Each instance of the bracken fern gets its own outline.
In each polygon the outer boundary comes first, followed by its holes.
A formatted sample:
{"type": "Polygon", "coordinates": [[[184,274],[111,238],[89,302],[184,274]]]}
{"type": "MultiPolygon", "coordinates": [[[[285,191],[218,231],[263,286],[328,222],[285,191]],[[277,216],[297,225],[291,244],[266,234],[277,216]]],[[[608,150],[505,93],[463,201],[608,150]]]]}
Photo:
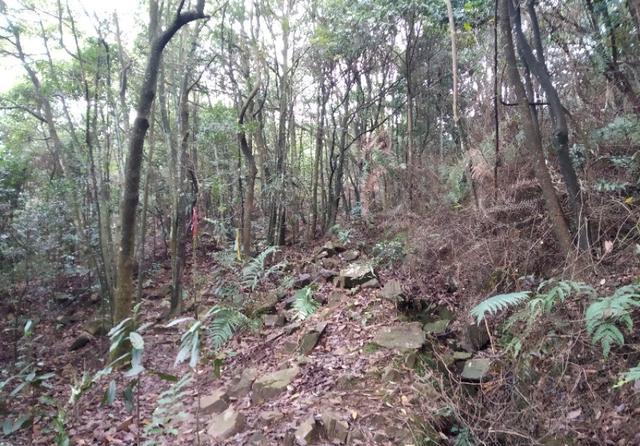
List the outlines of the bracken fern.
{"type": "Polygon", "coordinates": [[[297,291],[294,296],[294,300],[292,306],[295,313],[296,318],[303,320],[305,319],[315,312],[320,305],[313,297],[313,292],[310,287],[306,287],[297,291]]]}
{"type": "Polygon", "coordinates": [[[585,313],[586,327],[588,333],[591,337],[593,344],[601,344],[604,358],[607,357],[613,345],[624,345],[624,335],[620,327],[629,331],[633,328],[633,321],[631,315],[632,310],[636,307],[640,306],[640,286],[634,284],[622,287],[616,290],[613,295],[603,298],[598,299],[589,305],[585,313]]]}
{"type": "Polygon", "coordinates": [[[528,300],[531,293],[530,291],[520,291],[511,293],[497,295],[485,300],[470,310],[470,314],[475,317],[478,324],[484,320],[487,314],[496,314],[496,313],[518,305],[528,300]]]}

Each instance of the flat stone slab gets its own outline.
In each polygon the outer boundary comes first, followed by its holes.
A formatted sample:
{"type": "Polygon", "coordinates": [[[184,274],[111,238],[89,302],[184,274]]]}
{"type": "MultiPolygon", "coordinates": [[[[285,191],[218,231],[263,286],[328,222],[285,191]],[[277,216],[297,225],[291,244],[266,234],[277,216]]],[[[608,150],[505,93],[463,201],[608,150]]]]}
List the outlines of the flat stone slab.
{"type": "Polygon", "coordinates": [[[309,330],[302,338],[298,349],[300,353],[304,355],[308,355],[314,349],[325,330],[327,326],[327,321],[319,324],[315,327],[309,330]]]}
{"type": "Polygon", "coordinates": [[[490,359],[482,358],[477,358],[466,361],[464,367],[463,371],[461,375],[464,379],[471,381],[481,381],[488,373],[490,369],[491,363],[490,359]]]}
{"type": "Polygon", "coordinates": [[[384,287],[381,289],[380,294],[383,298],[394,302],[402,299],[403,295],[402,287],[400,281],[396,279],[393,279],[385,283],[384,287]]]}
{"type": "Polygon", "coordinates": [[[230,437],[242,431],[245,424],[245,419],[244,415],[236,411],[231,406],[221,413],[214,415],[208,425],[207,432],[208,436],[216,441],[220,441],[230,437]]]}
{"type": "Polygon", "coordinates": [[[419,349],[425,344],[426,337],[421,325],[419,322],[412,322],[383,328],[375,335],[373,342],[380,346],[392,349],[397,349],[402,351],[419,349]]]}
{"type": "Polygon", "coordinates": [[[343,288],[352,288],[358,285],[360,285],[374,278],[374,273],[370,265],[363,263],[354,263],[341,270],[337,278],[337,284],[343,288]]]}
{"type": "Polygon", "coordinates": [[[236,398],[241,398],[247,395],[250,390],[252,385],[257,377],[258,373],[257,368],[249,367],[251,368],[244,369],[242,373],[239,377],[234,378],[230,384],[227,390],[227,394],[231,397],[236,398]]]}
{"type": "Polygon", "coordinates": [[[229,407],[228,398],[227,392],[223,389],[216,389],[210,394],[200,398],[200,412],[206,415],[216,413],[220,413],[224,411],[229,407]]]}
{"type": "Polygon", "coordinates": [[[295,377],[300,371],[298,367],[295,366],[290,368],[280,370],[270,373],[259,378],[253,383],[252,389],[251,400],[253,404],[258,404],[271,399],[286,390],[287,386],[292,382],[295,377]]]}

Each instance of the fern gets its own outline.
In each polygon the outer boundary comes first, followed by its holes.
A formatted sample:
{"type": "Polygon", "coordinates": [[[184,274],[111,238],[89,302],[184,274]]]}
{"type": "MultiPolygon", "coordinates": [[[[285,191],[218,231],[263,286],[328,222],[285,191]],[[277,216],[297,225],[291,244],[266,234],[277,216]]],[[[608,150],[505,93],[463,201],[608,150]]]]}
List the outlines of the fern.
{"type": "Polygon", "coordinates": [[[593,344],[601,344],[603,351],[603,356],[607,358],[613,345],[618,345],[622,346],[624,343],[624,335],[620,327],[629,331],[633,328],[633,321],[631,315],[632,310],[636,307],[640,306],[640,286],[636,285],[629,285],[617,289],[612,296],[599,299],[590,304],[585,313],[586,325],[587,331],[591,338],[593,344]]]}
{"type": "Polygon", "coordinates": [[[478,324],[484,320],[487,313],[494,314],[500,311],[506,310],[510,307],[516,306],[526,301],[530,296],[530,291],[519,291],[519,292],[497,295],[485,300],[470,310],[470,314],[475,317],[478,324]]]}
{"type": "Polygon", "coordinates": [[[208,312],[208,316],[214,317],[208,327],[208,336],[213,349],[217,350],[224,345],[227,341],[231,339],[236,332],[248,326],[251,320],[240,312],[236,310],[219,306],[215,306],[208,312]]]}
{"type": "Polygon", "coordinates": [[[632,368],[622,374],[618,382],[614,386],[614,388],[620,387],[629,383],[637,381],[640,381],[640,365],[632,368]]]}
{"type": "Polygon", "coordinates": [[[152,418],[149,424],[144,427],[144,432],[152,438],[143,443],[144,446],[149,446],[166,443],[156,441],[156,438],[160,438],[168,435],[177,436],[179,432],[177,428],[179,423],[187,419],[188,415],[185,411],[183,401],[187,396],[186,386],[191,383],[191,374],[187,373],[186,375],[176,382],[167,390],[160,394],[157,405],[152,414],[152,418]]]}
{"type": "Polygon", "coordinates": [[[278,248],[274,246],[270,246],[261,253],[251,260],[249,262],[242,270],[242,283],[243,287],[255,290],[261,280],[267,277],[274,272],[281,270],[285,266],[282,262],[272,266],[267,270],[265,264],[268,256],[278,251],[278,248]]]}
{"type": "Polygon", "coordinates": [[[311,315],[318,309],[320,305],[313,297],[313,292],[310,287],[306,287],[297,291],[294,295],[294,300],[292,305],[296,319],[303,320],[307,318],[311,315]]]}

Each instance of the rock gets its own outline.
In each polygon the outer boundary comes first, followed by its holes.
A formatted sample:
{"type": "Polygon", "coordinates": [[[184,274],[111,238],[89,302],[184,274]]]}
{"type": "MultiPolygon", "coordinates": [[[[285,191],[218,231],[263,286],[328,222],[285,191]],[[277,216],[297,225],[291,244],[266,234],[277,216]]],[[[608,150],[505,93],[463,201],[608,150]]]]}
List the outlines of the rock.
{"type": "Polygon", "coordinates": [[[461,375],[463,379],[471,381],[481,381],[488,373],[490,369],[491,363],[489,359],[483,358],[477,358],[466,361],[461,375]]]}
{"type": "Polygon", "coordinates": [[[226,410],[229,406],[228,397],[227,392],[223,389],[217,389],[210,394],[201,398],[200,401],[200,413],[207,415],[214,413],[220,413],[226,410]]]}
{"type": "Polygon", "coordinates": [[[304,273],[305,274],[301,274],[294,280],[293,284],[293,288],[298,289],[299,289],[303,288],[311,283],[312,279],[311,275],[310,274],[304,273]]]}
{"type": "Polygon", "coordinates": [[[333,291],[329,294],[328,299],[328,304],[329,306],[333,306],[339,304],[344,299],[344,295],[342,292],[338,291],[333,291]]]}
{"type": "Polygon", "coordinates": [[[319,258],[330,257],[338,253],[346,251],[344,247],[330,240],[325,243],[317,256],[319,258]]]}
{"type": "Polygon", "coordinates": [[[276,422],[280,420],[284,417],[284,414],[280,411],[274,410],[270,410],[272,411],[265,411],[260,413],[259,417],[264,423],[276,422]]]}
{"type": "Polygon", "coordinates": [[[357,381],[357,376],[353,374],[347,373],[347,374],[339,376],[336,382],[336,390],[347,390],[352,388],[356,385],[357,381]]]}
{"type": "Polygon", "coordinates": [[[258,431],[256,432],[250,436],[246,443],[243,443],[247,446],[269,446],[272,444],[262,432],[258,431]]]}
{"type": "Polygon", "coordinates": [[[360,256],[360,251],[356,250],[351,250],[344,252],[341,256],[343,260],[347,262],[351,262],[357,260],[360,256]]]}
{"type": "Polygon", "coordinates": [[[53,296],[53,299],[56,303],[61,304],[65,304],[71,302],[74,298],[73,296],[67,293],[56,292],[53,296]]]}
{"type": "Polygon", "coordinates": [[[382,376],[382,380],[386,382],[398,382],[401,378],[401,374],[393,364],[389,364],[384,368],[382,376]]]}
{"type": "Polygon", "coordinates": [[[474,351],[478,351],[482,350],[488,346],[490,340],[487,332],[485,326],[479,326],[476,324],[471,324],[467,326],[466,334],[468,342],[473,350],[474,351]]]}
{"type": "Polygon", "coordinates": [[[405,367],[410,368],[414,368],[417,362],[417,360],[418,356],[416,351],[411,351],[404,357],[403,362],[405,367]]]}
{"type": "Polygon", "coordinates": [[[94,338],[92,335],[84,331],[82,331],[76,338],[73,342],[69,348],[70,351],[74,351],[80,349],[90,343],[94,338]]]}
{"type": "Polygon", "coordinates": [[[326,411],[321,415],[321,419],[323,430],[323,435],[327,440],[333,444],[342,444],[346,443],[349,432],[349,424],[341,418],[339,414],[330,411],[326,411]]]}
{"type": "Polygon", "coordinates": [[[451,320],[445,319],[440,319],[438,320],[426,323],[423,328],[426,333],[437,335],[441,334],[445,332],[451,320]]]}
{"type": "Polygon", "coordinates": [[[349,432],[347,439],[347,445],[364,444],[363,441],[364,443],[365,438],[361,430],[357,428],[352,428],[349,432]]]}
{"type": "Polygon", "coordinates": [[[453,353],[453,359],[457,361],[462,360],[467,360],[471,358],[472,356],[472,354],[468,352],[464,351],[457,351],[453,353]]]}
{"type": "Polygon", "coordinates": [[[230,437],[238,433],[243,429],[245,422],[245,416],[238,412],[236,412],[231,406],[221,413],[214,415],[208,425],[207,434],[215,441],[220,441],[230,437]]]}
{"type": "Polygon", "coordinates": [[[83,327],[84,331],[85,331],[95,337],[105,336],[109,332],[110,328],[110,324],[106,321],[102,320],[91,320],[83,327]]]}
{"type": "Polygon", "coordinates": [[[249,367],[251,368],[244,369],[242,373],[239,377],[234,378],[230,384],[227,390],[227,394],[231,397],[236,398],[242,398],[248,394],[258,374],[257,368],[249,367]]]}
{"type": "Polygon", "coordinates": [[[255,317],[259,316],[266,313],[274,313],[275,308],[279,301],[279,296],[275,293],[269,293],[267,294],[263,294],[261,298],[254,304],[251,314],[255,317]]]}
{"type": "Polygon", "coordinates": [[[161,299],[171,294],[171,285],[162,287],[149,289],[144,291],[144,297],[148,299],[153,300],[161,299]]]}
{"type": "Polygon", "coordinates": [[[401,351],[408,350],[418,349],[422,347],[426,340],[425,334],[419,322],[414,322],[410,323],[405,323],[400,325],[382,328],[375,336],[373,340],[374,343],[383,347],[401,350],[401,351]]]}
{"type": "Polygon", "coordinates": [[[276,314],[263,314],[262,317],[263,323],[265,327],[270,328],[281,327],[285,325],[286,319],[283,313],[276,314]]]}
{"type": "Polygon", "coordinates": [[[344,288],[352,288],[358,285],[360,285],[374,278],[374,273],[372,267],[367,264],[361,263],[359,264],[352,264],[341,270],[337,278],[337,286],[344,288]]]}
{"type": "Polygon", "coordinates": [[[375,278],[373,278],[362,284],[360,288],[365,289],[370,288],[368,289],[377,288],[381,287],[379,281],[375,278]]]}
{"type": "Polygon", "coordinates": [[[317,282],[322,281],[328,282],[335,278],[338,274],[336,271],[331,270],[323,268],[319,269],[314,275],[315,276],[313,280],[317,282]]]}
{"type": "Polygon", "coordinates": [[[300,342],[298,349],[299,352],[304,355],[308,355],[316,346],[321,336],[324,332],[327,326],[326,322],[319,324],[304,334],[300,342]]]}
{"type": "Polygon", "coordinates": [[[384,286],[380,292],[381,296],[386,299],[395,302],[397,302],[403,299],[403,293],[400,281],[394,279],[387,282],[384,286]]]}
{"type": "Polygon", "coordinates": [[[253,404],[258,404],[273,398],[285,390],[299,372],[299,368],[295,366],[290,368],[280,370],[270,373],[259,378],[253,383],[252,389],[251,400],[253,404]]]}
{"type": "Polygon", "coordinates": [[[296,430],[295,435],[296,442],[300,445],[308,445],[314,442],[319,440],[320,436],[321,430],[319,425],[313,416],[309,416],[305,421],[304,420],[296,430]]]}

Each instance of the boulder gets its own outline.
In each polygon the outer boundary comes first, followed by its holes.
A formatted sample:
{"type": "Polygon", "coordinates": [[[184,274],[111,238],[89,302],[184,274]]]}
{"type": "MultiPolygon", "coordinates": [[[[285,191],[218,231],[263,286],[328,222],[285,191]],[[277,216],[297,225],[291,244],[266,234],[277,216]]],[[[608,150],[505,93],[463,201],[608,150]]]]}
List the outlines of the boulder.
{"type": "Polygon", "coordinates": [[[485,349],[488,345],[490,341],[486,328],[472,323],[466,326],[466,327],[462,332],[460,337],[460,345],[466,350],[470,352],[476,352],[485,349]]]}
{"type": "Polygon", "coordinates": [[[323,268],[320,268],[319,270],[314,273],[314,277],[313,280],[317,282],[322,282],[320,281],[328,282],[334,279],[338,274],[336,271],[323,268]]]}
{"type": "Polygon", "coordinates": [[[490,369],[491,363],[490,359],[482,358],[477,358],[466,361],[461,375],[463,379],[471,381],[481,381],[488,373],[490,369]]]}
{"type": "Polygon", "coordinates": [[[360,256],[360,251],[358,250],[349,250],[344,252],[341,256],[343,260],[347,262],[351,262],[357,260],[360,256]]]}
{"type": "Polygon", "coordinates": [[[95,337],[106,336],[110,329],[110,324],[106,320],[92,320],[85,324],[83,330],[95,337]]]}
{"type": "Polygon", "coordinates": [[[214,415],[208,425],[207,432],[208,436],[214,441],[221,441],[241,432],[245,424],[245,416],[236,411],[231,407],[229,407],[222,413],[214,415]]]}
{"type": "Polygon", "coordinates": [[[74,300],[74,296],[71,295],[67,293],[56,292],[53,296],[53,299],[56,303],[61,304],[66,304],[74,300]]]}
{"type": "Polygon", "coordinates": [[[384,298],[393,302],[397,302],[403,300],[403,293],[402,289],[401,282],[395,279],[394,279],[387,282],[381,290],[380,295],[384,298]]]}
{"type": "Polygon", "coordinates": [[[360,285],[374,278],[374,273],[372,268],[370,265],[362,263],[354,263],[341,270],[337,278],[337,286],[344,288],[352,288],[358,285],[360,285]]]}
{"type": "Polygon", "coordinates": [[[234,378],[231,382],[227,390],[228,397],[238,398],[242,398],[248,394],[258,374],[257,368],[250,367],[243,370],[242,374],[238,377],[234,378]]]}
{"type": "Polygon", "coordinates": [[[345,421],[342,418],[339,414],[330,411],[326,411],[322,414],[321,419],[323,430],[323,434],[326,439],[333,444],[345,444],[349,433],[349,424],[345,421]]]}
{"type": "Polygon", "coordinates": [[[73,351],[78,350],[82,348],[91,342],[94,338],[92,335],[84,331],[82,331],[75,339],[69,348],[70,351],[73,351]]]}
{"type": "Polygon", "coordinates": [[[425,332],[435,335],[439,335],[445,333],[448,326],[451,320],[445,319],[440,319],[430,322],[426,323],[423,328],[425,332]]]}
{"type": "Polygon", "coordinates": [[[265,327],[270,328],[283,327],[286,321],[285,314],[279,313],[277,314],[263,314],[262,317],[263,323],[265,327]]]}
{"type": "Polygon", "coordinates": [[[405,351],[418,349],[422,347],[426,340],[425,334],[419,321],[410,323],[404,323],[396,326],[386,327],[382,328],[374,337],[373,342],[378,345],[383,347],[405,351]]]}
{"type": "Polygon", "coordinates": [[[303,288],[311,283],[312,279],[311,275],[306,273],[304,273],[297,276],[293,283],[293,288],[298,289],[299,289],[303,288]]]}
{"type": "Polygon", "coordinates": [[[263,376],[254,381],[252,388],[251,400],[253,404],[259,404],[271,399],[286,390],[287,386],[290,385],[294,378],[299,372],[299,368],[296,366],[276,371],[263,376]]]}
{"type": "Polygon", "coordinates": [[[199,407],[202,414],[208,415],[214,413],[220,413],[226,410],[229,406],[228,397],[227,392],[223,389],[217,389],[210,394],[201,398],[199,407]]]}
{"type": "Polygon", "coordinates": [[[361,287],[363,289],[367,289],[380,288],[380,284],[378,280],[375,278],[373,278],[362,284],[361,287]]]}
{"type": "Polygon", "coordinates": [[[302,422],[295,432],[295,438],[297,443],[302,446],[311,444],[319,440],[321,431],[320,425],[312,415],[302,422]]]}
{"type": "Polygon", "coordinates": [[[335,254],[346,251],[344,247],[330,240],[325,243],[318,253],[317,258],[322,258],[334,256],[335,254]]]}
{"type": "Polygon", "coordinates": [[[304,355],[307,355],[314,349],[325,330],[327,326],[327,322],[323,322],[314,327],[304,334],[300,342],[298,349],[299,352],[304,355]]]}
{"type": "Polygon", "coordinates": [[[256,302],[253,307],[251,313],[254,317],[259,316],[266,313],[273,313],[280,299],[276,293],[272,291],[272,293],[263,294],[256,302]]]}
{"type": "Polygon", "coordinates": [[[245,446],[269,446],[272,444],[269,440],[262,432],[258,431],[251,435],[245,444],[245,446]]]}

